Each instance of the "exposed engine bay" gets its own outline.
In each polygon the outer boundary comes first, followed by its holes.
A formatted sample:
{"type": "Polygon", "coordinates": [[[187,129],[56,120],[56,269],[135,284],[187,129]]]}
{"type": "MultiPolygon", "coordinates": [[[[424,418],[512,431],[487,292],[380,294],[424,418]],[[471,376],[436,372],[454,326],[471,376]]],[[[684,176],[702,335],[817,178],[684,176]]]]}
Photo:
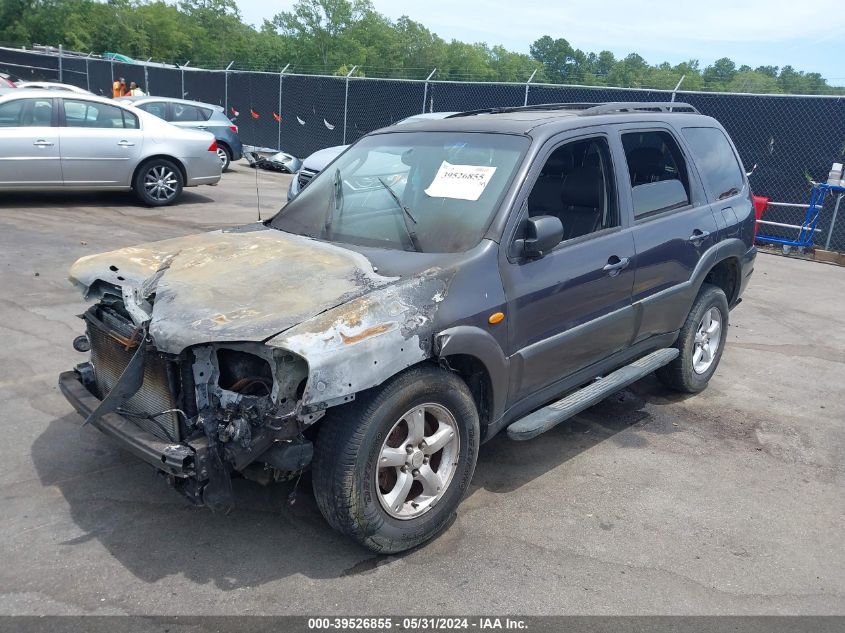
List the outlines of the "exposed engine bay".
{"type": "MultiPolygon", "coordinates": [[[[311,460],[312,446],[303,434],[322,414],[305,412],[299,403],[308,375],[307,364],[302,358],[283,350],[258,343],[199,345],[175,356],[156,350],[144,326],[135,325],[120,296],[106,294],[83,315],[87,331],[85,340],[76,340],[77,349],[90,347],[92,361],[76,366],[82,383],[102,401],[122,383],[133,382],[130,373],[141,374],[140,387],[112,410],[159,439],[192,448],[194,459],[185,461],[183,471],[170,474],[171,483],[195,502],[219,509],[231,508],[231,476],[236,473],[263,483],[291,478],[307,467],[311,460]],[[143,363],[131,364],[136,354],[141,356],[143,363]],[[185,477],[191,471],[195,477],[185,477]]],[[[108,411],[95,411],[91,415],[102,415],[108,411]]]]}

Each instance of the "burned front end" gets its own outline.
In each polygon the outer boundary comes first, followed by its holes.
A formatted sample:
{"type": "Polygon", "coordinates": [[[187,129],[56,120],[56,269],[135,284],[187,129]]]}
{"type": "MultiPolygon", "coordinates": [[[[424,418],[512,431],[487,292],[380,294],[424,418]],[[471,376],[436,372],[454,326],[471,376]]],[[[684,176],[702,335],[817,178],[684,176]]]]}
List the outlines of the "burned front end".
{"type": "Polygon", "coordinates": [[[256,343],[198,345],[175,355],[158,350],[145,325],[137,326],[119,298],[106,296],[83,314],[87,333],[74,342],[78,350],[90,349],[90,360],[61,375],[59,386],[87,422],[121,442],[129,450],[157,468],[173,486],[196,504],[207,505],[218,511],[232,507],[231,479],[236,473],[263,483],[294,477],[309,465],[313,451],[311,441],[304,436],[305,428],[319,417],[319,413],[304,413],[297,404],[307,382],[307,365],[303,359],[284,350],[256,343]]]}
{"type": "Polygon", "coordinates": [[[365,257],[350,250],[258,226],[184,237],[82,258],[71,267],[70,278],[94,304],[82,315],[86,332],[73,343],[77,351],[90,351],[90,359],[60,376],[60,388],[85,420],[158,469],[180,491],[196,503],[223,510],[232,506],[231,480],[236,474],[264,483],[295,477],[310,465],[317,424],[327,410],[353,401],[357,394],[430,357],[432,316],[445,295],[446,285],[437,271],[405,279],[381,277],[365,257]]]}

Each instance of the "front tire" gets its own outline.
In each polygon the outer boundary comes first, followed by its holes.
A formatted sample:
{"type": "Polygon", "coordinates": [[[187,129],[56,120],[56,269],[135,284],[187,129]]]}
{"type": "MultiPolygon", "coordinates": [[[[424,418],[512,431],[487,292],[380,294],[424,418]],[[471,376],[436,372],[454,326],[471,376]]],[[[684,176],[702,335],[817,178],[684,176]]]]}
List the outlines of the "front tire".
{"type": "Polygon", "coordinates": [[[184,182],[181,172],[175,163],[165,159],[157,158],[144,163],[137,171],[134,181],[134,190],[141,202],[149,206],[156,207],[169,205],[176,201],[182,193],[184,182]]]}
{"type": "Polygon", "coordinates": [[[721,358],[727,336],[729,313],[729,305],[724,291],[716,286],[704,283],[680,332],[675,346],[680,350],[679,356],[672,362],[657,371],[658,378],[667,386],[676,391],[688,393],[698,393],[706,387],[715,371],[721,358]]]}
{"type": "Polygon", "coordinates": [[[325,417],[317,439],[312,479],[317,506],[331,526],[377,553],[393,553],[407,550],[428,540],[444,528],[466,492],[476,464],[480,433],[478,412],[468,387],[457,375],[439,367],[426,365],[411,369],[348,405],[325,417]]]}

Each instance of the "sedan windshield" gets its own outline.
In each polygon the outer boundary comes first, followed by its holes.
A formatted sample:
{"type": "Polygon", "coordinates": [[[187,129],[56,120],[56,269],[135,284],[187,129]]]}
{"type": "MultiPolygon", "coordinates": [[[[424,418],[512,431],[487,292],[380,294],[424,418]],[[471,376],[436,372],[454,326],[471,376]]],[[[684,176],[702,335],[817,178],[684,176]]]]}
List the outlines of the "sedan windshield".
{"type": "Polygon", "coordinates": [[[503,134],[436,132],[397,132],[366,137],[353,146],[319,174],[297,198],[284,207],[271,223],[272,228],[328,241],[411,251],[432,252],[460,252],[470,249],[479,242],[491,220],[528,144],[524,137],[503,134]]]}

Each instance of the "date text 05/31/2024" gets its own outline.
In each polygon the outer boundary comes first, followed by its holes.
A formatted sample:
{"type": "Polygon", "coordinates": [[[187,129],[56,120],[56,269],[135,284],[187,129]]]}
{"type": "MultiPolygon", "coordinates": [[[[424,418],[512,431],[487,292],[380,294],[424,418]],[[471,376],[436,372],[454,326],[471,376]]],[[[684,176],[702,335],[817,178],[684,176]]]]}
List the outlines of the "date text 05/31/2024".
{"type": "Polygon", "coordinates": [[[308,629],[315,630],[367,630],[371,631],[404,630],[412,631],[425,630],[435,631],[442,630],[527,630],[527,623],[521,619],[493,617],[405,617],[401,618],[383,617],[334,617],[330,618],[308,618],[308,629]]]}

